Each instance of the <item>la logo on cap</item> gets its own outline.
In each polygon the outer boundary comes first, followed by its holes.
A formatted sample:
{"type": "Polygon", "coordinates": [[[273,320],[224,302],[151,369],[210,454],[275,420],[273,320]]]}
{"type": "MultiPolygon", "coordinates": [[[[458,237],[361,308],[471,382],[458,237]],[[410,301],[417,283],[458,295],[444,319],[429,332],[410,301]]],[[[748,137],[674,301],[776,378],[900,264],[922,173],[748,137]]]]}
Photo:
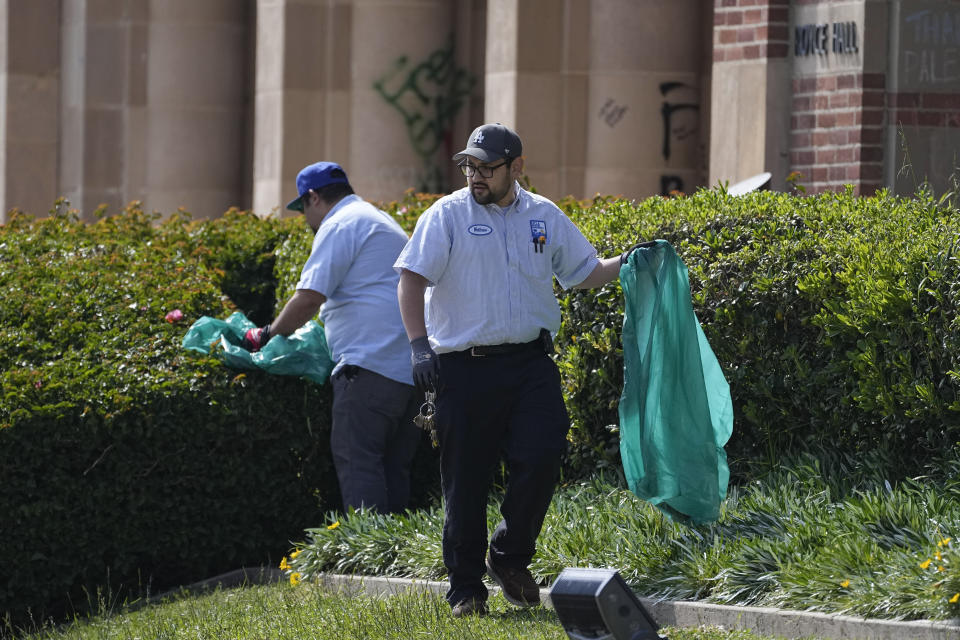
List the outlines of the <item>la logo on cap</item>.
{"type": "Polygon", "coordinates": [[[483,142],[484,135],[482,131],[477,133],[473,140],[474,144],[479,145],[481,145],[483,142]]]}

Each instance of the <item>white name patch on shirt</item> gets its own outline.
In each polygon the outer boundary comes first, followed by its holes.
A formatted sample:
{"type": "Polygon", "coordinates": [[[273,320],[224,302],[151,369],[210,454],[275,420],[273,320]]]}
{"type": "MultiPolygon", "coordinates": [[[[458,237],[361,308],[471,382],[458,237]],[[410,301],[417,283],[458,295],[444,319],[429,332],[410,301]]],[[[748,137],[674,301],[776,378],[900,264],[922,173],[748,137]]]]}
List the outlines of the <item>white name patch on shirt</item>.
{"type": "Polygon", "coordinates": [[[467,229],[470,234],[476,236],[482,236],[489,235],[492,231],[492,227],[482,224],[473,224],[467,229]]]}

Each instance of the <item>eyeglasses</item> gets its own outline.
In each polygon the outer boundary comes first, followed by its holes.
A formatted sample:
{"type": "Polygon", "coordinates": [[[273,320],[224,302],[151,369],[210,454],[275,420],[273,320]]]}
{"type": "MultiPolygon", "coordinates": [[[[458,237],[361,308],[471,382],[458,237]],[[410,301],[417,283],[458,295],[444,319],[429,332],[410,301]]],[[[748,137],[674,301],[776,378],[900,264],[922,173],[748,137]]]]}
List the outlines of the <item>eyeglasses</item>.
{"type": "Polygon", "coordinates": [[[482,166],[475,165],[465,162],[458,165],[465,177],[472,177],[476,174],[480,174],[480,177],[488,179],[493,176],[494,171],[505,165],[510,164],[510,160],[505,160],[499,164],[482,166]]]}

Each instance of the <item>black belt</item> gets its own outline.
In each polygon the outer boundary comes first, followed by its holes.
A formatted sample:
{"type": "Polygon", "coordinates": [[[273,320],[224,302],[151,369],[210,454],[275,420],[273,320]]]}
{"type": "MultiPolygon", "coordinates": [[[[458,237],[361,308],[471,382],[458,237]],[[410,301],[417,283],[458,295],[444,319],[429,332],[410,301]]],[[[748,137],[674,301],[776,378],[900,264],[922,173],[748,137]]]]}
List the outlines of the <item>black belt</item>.
{"type": "Polygon", "coordinates": [[[347,380],[352,382],[355,378],[362,368],[356,365],[348,364],[340,368],[333,377],[334,379],[338,379],[345,376],[347,380]]]}
{"type": "Polygon", "coordinates": [[[478,345],[457,353],[474,357],[481,357],[505,355],[513,354],[531,350],[535,350],[544,353],[552,353],[553,347],[549,331],[543,328],[538,338],[526,343],[507,343],[495,345],[478,345]]]}
{"type": "Polygon", "coordinates": [[[475,357],[481,357],[507,355],[529,350],[533,349],[542,350],[541,344],[539,339],[525,343],[507,343],[496,345],[480,345],[472,347],[462,353],[475,357]]]}

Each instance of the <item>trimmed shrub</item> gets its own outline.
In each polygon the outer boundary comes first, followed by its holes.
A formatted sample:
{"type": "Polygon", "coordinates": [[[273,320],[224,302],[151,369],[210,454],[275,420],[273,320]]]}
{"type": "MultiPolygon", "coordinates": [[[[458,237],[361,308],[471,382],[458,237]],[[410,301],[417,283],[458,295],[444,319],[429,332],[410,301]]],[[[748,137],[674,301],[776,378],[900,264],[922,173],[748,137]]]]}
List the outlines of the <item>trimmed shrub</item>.
{"type": "MultiPolygon", "coordinates": [[[[960,438],[960,256],[958,252],[960,221],[956,210],[939,206],[929,196],[856,198],[851,192],[805,197],[766,191],[733,198],[721,190],[702,190],[693,196],[669,199],[656,197],[639,202],[603,196],[582,203],[568,198],[559,204],[604,256],[616,255],[639,240],[662,238],[670,241],[688,267],[695,311],[731,385],[735,411],[735,432],[727,446],[735,479],[743,477],[751,463],[775,464],[783,453],[816,444],[843,447],[852,452],[881,447],[894,451],[894,471],[909,475],[960,438]]],[[[620,469],[617,409],[623,382],[621,335],[623,316],[622,293],[617,282],[600,289],[557,291],[563,321],[556,340],[557,356],[572,424],[566,474],[574,479],[600,468],[620,469]]],[[[418,217],[438,196],[408,192],[401,201],[384,205],[411,233],[418,217]]],[[[292,288],[309,248],[309,238],[278,267],[278,279],[292,288]]]]}
{"type": "Polygon", "coordinates": [[[121,215],[84,225],[68,214],[37,220],[15,214],[0,234],[0,395],[0,577],[0,612],[9,612],[13,622],[59,615],[84,608],[103,586],[119,597],[184,584],[248,564],[273,563],[303,530],[339,504],[337,484],[327,452],[329,387],[256,373],[236,374],[211,357],[197,357],[179,347],[186,328],[202,315],[224,317],[237,308],[224,293],[224,286],[250,296],[249,316],[261,304],[258,295],[273,299],[272,245],[285,237],[287,223],[232,213],[217,221],[193,223],[181,213],[161,225],[134,205],[121,215]],[[165,321],[165,315],[178,307],[185,317],[178,325],[165,321]]]}
{"type": "MultiPolygon", "coordinates": [[[[960,439],[960,218],[955,210],[943,209],[924,194],[909,200],[884,194],[859,199],[850,192],[801,198],[767,191],[734,198],[721,191],[700,191],[691,198],[651,199],[638,203],[599,197],[590,203],[565,202],[564,207],[603,255],[614,255],[640,239],[664,238],[672,244],[688,267],[695,311],[732,387],[736,427],[727,448],[735,478],[744,474],[748,460],[774,464],[783,453],[815,443],[855,452],[884,446],[898,454],[897,471],[908,475],[960,439]]],[[[557,342],[567,401],[574,426],[571,432],[571,472],[576,475],[594,466],[618,466],[617,407],[622,386],[621,313],[619,284],[599,290],[562,292],[563,322],[557,342]]]]}

